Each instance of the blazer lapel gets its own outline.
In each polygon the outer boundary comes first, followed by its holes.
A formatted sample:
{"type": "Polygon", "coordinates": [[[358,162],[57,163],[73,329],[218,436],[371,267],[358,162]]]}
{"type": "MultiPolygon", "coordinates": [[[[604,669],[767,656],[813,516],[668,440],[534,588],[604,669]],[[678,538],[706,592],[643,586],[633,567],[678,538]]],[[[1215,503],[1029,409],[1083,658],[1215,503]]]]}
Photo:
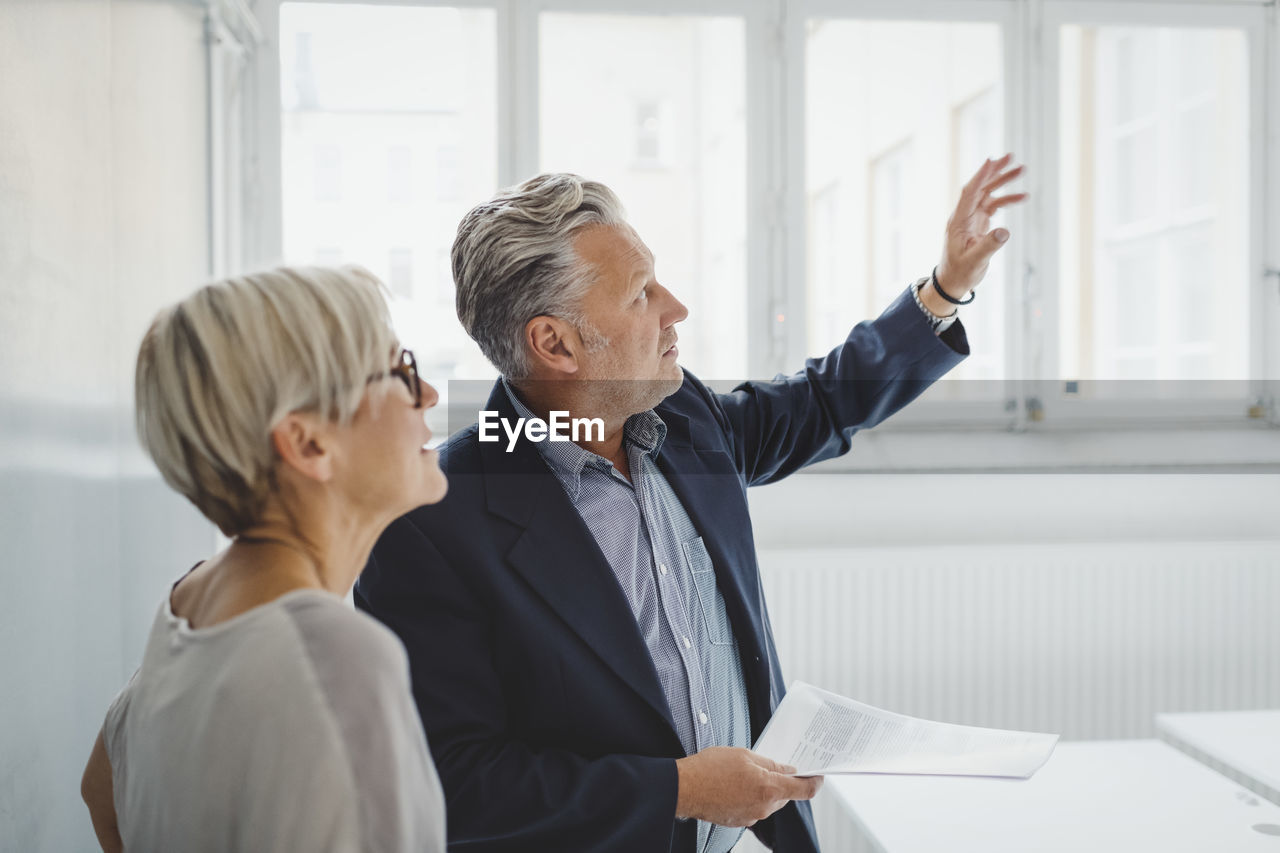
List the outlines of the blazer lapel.
{"type": "MultiPolygon", "coordinates": [[[[510,565],[589,647],[667,722],[677,749],[679,744],[668,703],[632,611],[606,559],[562,487],[531,443],[523,440],[508,454],[504,442],[479,444],[489,510],[524,529],[507,555],[510,565]]],[[[491,396],[487,407],[514,421],[517,416],[500,382],[491,396]]]]}

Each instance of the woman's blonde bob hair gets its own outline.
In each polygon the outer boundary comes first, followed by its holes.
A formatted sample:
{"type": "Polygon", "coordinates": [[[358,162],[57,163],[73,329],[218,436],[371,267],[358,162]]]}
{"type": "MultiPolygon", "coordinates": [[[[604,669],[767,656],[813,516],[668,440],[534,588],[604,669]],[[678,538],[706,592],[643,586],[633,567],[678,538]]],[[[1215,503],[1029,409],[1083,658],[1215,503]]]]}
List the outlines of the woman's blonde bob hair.
{"type": "Polygon", "coordinates": [[[337,267],[283,267],[211,283],[159,313],[141,342],[135,375],[136,423],[139,439],[169,485],[186,497],[227,536],[235,536],[259,520],[274,486],[277,457],[270,440],[271,429],[291,411],[319,412],[339,422],[349,421],[361,403],[369,377],[386,371],[397,346],[384,297],[385,288],[372,274],[356,266],[337,267]]]}

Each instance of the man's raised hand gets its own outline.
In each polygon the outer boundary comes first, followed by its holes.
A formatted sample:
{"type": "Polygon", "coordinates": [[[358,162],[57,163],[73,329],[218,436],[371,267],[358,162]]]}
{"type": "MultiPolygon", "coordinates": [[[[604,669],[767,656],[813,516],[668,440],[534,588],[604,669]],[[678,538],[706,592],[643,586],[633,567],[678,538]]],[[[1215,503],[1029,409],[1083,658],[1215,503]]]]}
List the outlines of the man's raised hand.
{"type": "Polygon", "coordinates": [[[992,256],[1008,240],[1009,232],[1004,227],[989,231],[991,217],[1001,208],[1024,200],[1028,193],[1016,193],[996,196],[995,192],[1023,174],[1023,166],[1008,168],[1013,155],[1007,154],[997,160],[987,160],[964,187],[957,205],[947,224],[942,259],[937,268],[938,285],[955,300],[963,298],[982,281],[992,256]]]}

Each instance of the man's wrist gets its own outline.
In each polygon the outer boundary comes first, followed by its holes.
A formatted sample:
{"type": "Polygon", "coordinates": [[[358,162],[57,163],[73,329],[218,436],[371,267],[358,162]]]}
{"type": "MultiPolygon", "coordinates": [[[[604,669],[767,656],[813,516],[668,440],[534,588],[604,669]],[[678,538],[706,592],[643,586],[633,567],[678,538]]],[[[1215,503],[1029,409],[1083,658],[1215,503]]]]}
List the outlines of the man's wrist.
{"type": "Polygon", "coordinates": [[[681,759],[675,759],[675,765],[677,776],[677,791],[675,815],[676,820],[687,820],[691,818],[689,802],[692,784],[689,777],[688,762],[688,757],[681,759]]]}
{"type": "Polygon", "coordinates": [[[955,303],[949,301],[930,284],[930,277],[926,276],[921,280],[924,285],[919,291],[919,297],[922,304],[928,311],[936,317],[944,318],[954,316],[957,309],[955,303]]]}
{"type": "Polygon", "coordinates": [[[927,321],[935,335],[939,335],[953,324],[957,318],[958,310],[955,306],[949,304],[932,294],[935,298],[932,305],[926,300],[932,289],[929,285],[930,279],[925,277],[918,280],[911,285],[911,291],[915,302],[925,316],[927,321]]]}

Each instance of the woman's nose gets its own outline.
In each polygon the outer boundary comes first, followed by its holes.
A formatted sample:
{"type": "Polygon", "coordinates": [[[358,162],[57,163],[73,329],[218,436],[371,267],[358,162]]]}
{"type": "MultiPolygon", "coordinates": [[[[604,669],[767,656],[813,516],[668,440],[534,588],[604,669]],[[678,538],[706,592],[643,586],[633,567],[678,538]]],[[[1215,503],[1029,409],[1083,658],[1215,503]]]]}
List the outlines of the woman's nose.
{"type": "Polygon", "coordinates": [[[421,386],[422,397],[421,404],[422,408],[430,408],[436,405],[439,399],[439,395],[435,388],[430,384],[422,381],[421,386]]]}

